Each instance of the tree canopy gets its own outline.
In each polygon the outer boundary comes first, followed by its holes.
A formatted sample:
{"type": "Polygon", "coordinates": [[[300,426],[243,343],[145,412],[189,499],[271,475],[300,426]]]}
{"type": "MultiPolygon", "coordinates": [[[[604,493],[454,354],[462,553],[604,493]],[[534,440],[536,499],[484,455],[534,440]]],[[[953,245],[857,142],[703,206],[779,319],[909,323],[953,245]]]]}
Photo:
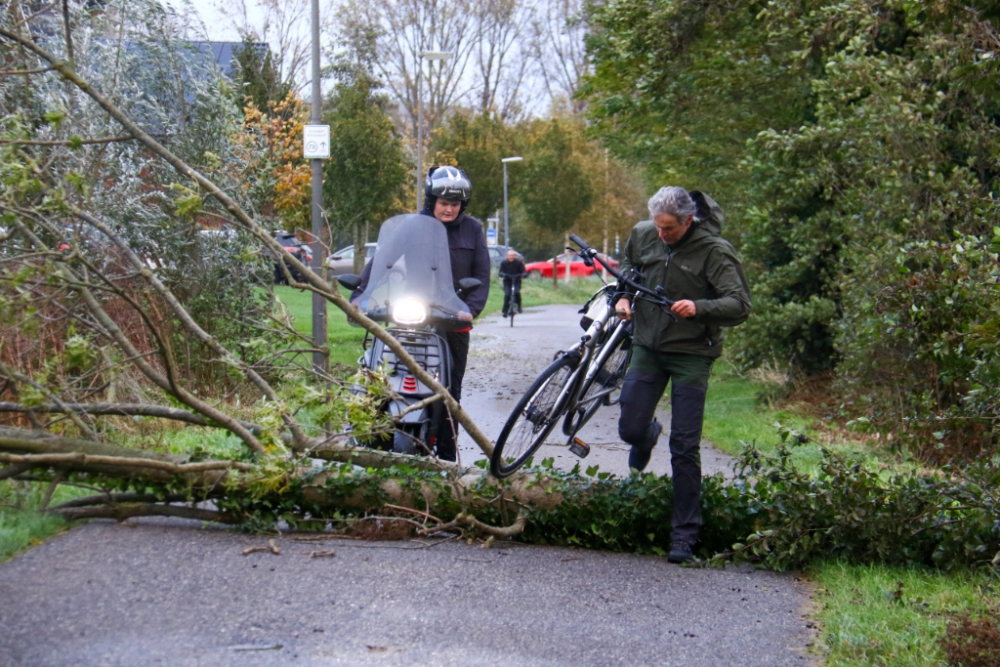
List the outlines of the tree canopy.
{"type": "Polygon", "coordinates": [[[1000,397],[986,369],[997,366],[997,263],[992,244],[999,205],[993,194],[999,165],[996,7],[994,3],[881,1],[737,2],[726,6],[687,1],[651,3],[625,1],[594,6],[591,45],[596,70],[585,86],[595,129],[619,156],[643,164],[654,177],[711,190],[731,215],[731,230],[746,256],[754,291],[755,312],[748,324],[736,330],[737,362],[747,366],[775,365],[794,374],[830,371],[840,384],[844,412],[877,428],[917,432],[940,443],[972,443],[972,449],[998,439],[994,414],[1000,397]]]}

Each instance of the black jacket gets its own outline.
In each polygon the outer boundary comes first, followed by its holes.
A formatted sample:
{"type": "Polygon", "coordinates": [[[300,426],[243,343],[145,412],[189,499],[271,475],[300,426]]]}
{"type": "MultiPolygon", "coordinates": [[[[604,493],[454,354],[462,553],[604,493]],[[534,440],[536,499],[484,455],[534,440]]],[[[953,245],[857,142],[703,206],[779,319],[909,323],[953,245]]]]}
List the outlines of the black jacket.
{"type": "MultiPolygon", "coordinates": [[[[484,237],[482,223],[477,219],[463,213],[451,223],[444,223],[447,232],[454,289],[458,290],[460,279],[471,277],[480,279],[481,285],[463,298],[473,317],[478,316],[485,306],[488,297],[490,278],[490,260],[484,237]]],[[[369,259],[361,274],[361,284],[352,294],[352,299],[356,298],[366,289],[370,276],[372,263],[369,259]]],[[[425,207],[421,214],[433,217],[433,211],[425,207]]]]}
{"type": "Polygon", "coordinates": [[[523,261],[517,258],[512,261],[505,259],[499,264],[499,276],[506,281],[509,280],[519,279],[527,275],[523,261]]]}

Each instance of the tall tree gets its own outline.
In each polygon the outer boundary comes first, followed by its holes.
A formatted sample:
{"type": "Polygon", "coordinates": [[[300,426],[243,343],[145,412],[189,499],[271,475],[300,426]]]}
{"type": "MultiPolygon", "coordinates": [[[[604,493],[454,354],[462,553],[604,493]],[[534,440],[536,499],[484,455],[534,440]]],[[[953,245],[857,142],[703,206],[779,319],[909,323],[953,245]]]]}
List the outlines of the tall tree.
{"type": "Polygon", "coordinates": [[[577,94],[582,79],[590,70],[590,61],[586,52],[585,37],[589,29],[584,0],[550,0],[541,3],[539,10],[533,15],[529,44],[535,59],[537,70],[551,103],[577,114],[584,109],[585,103],[577,94]]]}
{"type": "Polygon", "coordinates": [[[260,111],[267,113],[272,103],[277,103],[285,99],[292,90],[291,83],[282,81],[269,47],[266,43],[254,42],[250,35],[244,35],[241,46],[234,51],[234,57],[237,63],[237,93],[241,109],[247,99],[260,111]]]}
{"type": "Polygon", "coordinates": [[[384,81],[390,96],[408,114],[411,137],[417,137],[418,105],[418,72],[423,103],[422,115],[426,128],[432,128],[469,90],[460,80],[475,51],[475,11],[470,0],[344,0],[338,11],[339,32],[337,46],[345,45],[349,51],[371,53],[374,73],[384,81]],[[450,52],[453,56],[447,60],[429,61],[419,55],[430,51],[450,52]]]}
{"type": "Polygon", "coordinates": [[[324,122],[331,126],[331,156],[324,166],[324,201],[329,219],[334,229],[352,232],[355,246],[355,270],[360,273],[364,259],[365,223],[379,224],[388,217],[406,209],[404,202],[408,172],[401,141],[386,111],[385,94],[379,94],[376,80],[361,67],[342,67],[338,75],[338,81],[324,113],[324,122]]]}
{"type": "Polygon", "coordinates": [[[812,91],[810,80],[821,64],[797,37],[785,33],[772,35],[758,17],[769,7],[765,0],[739,0],[726,6],[694,0],[654,4],[640,0],[590,5],[588,43],[594,70],[583,81],[579,94],[588,102],[587,116],[594,131],[614,155],[643,168],[651,182],[704,190],[726,203],[728,234],[738,244],[747,197],[746,176],[740,167],[746,142],[766,127],[781,130],[800,126],[812,116],[812,91]]]}
{"type": "Polygon", "coordinates": [[[480,114],[496,113],[502,120],[509,120],[519,113],[522,106],[521,89],[529,70],[531,58],[529,38],[530,25],[535,13],[534,4],[515,0],[485,0],[475,5],[476,33],[476,84],[473,92],[476,106],[480,114]]]}
{"type": "Polygon", "coordinates": [[[500,159],[516,154],[515,131],[497,115],[492,113],[474,115],[468,112],[458,111],[449,116],[445,124],[436,131],[431,148],[437,164],[451,164],[459,166],[468,174],[473,185],[473,192],[469,207],[469,213],[485,221],[503,206],[503,166],[500,159]]]}
{"type": "Polygon", "coordinates": [[[555,233],[566,234],[590,205],[593,197],[593,189],[580,157],[574,149],[571,132],[567,130],[558,118],[535,123],[535,134],[530,138],[518,196],[530,219],[537,226],[555,233]]]}
{"type": "MultiPolygon", "coordinates": [[[[225,2],[215,2],[216,9],[244,41],[268,44],[273,55],[271,65],[277,82],[298,93],[309,84],[310,36],[308,28],[310,21],[310,0],[236,0],[225,2]]],[[[329,30],[332,12],[325,5],[320,12],[323,31],[329,30]]],[[[276,94],[270,98],[279,101],[284,95],[276,94]]],[[[321,0],[322,4],[326,5],[326,0],[321,0]]]]}

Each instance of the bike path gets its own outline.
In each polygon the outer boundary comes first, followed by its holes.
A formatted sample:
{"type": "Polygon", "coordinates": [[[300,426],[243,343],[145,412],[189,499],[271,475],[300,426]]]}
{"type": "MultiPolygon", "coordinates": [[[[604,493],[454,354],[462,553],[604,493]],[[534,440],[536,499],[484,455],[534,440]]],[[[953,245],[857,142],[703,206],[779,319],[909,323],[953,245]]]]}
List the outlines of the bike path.
{"type": "Polygon", "coordinates": [[[243,549],[267,544],[266,538],[180,521],[146,519],[119,524],[102,519],[73,529],[0,566],[0,667],[157,666],[265,667],[287,665],[548,667],[657,666],[698,667],[796,667],[809,664],[806,646],[813,639],[804,612],[809,590],[791,575],[731,567],[724,570],[683,568],[656,557],[504,544],[488,549],[452,542],[426,547],[412,542],[298,541],[288,535],[274,539],[282,555],[261,551],[242,556],[243,549]],[[317,549],[336,553],[331,557],[310,557],[317,549]]]}
{"type": "MultiPolygon", "coordinates": [[[[483,432],[495,441],[514,406],[539,374],[553,361],[555,355],[576,343],[585,332],[580,326],[579,306],[562,304],[530,308],[515,317],[514,326],[498,314],[478,320],[472,331],[468,365],[463,387],[462,405],[483,432]]],[[[551,456],[559,469],[570,470],[579,462],[583,469],[597,464],[600,470],[619,476],[628,476],[628,446],[617,436],[619,406],[604,406],[577,435],[592,448],[587,458],[581,460],[567,449],[567,439],[559,428],[554,429],[535,456],[536,463],[551,456]]],[[[665,428],[646,470],[662,475],[671,473],[668,440],[670,423],[669,412],[664,401],[656,415],[665,428]]],[[[703,440],[701,446],[703,474],[707,476],[719,472],[731,477],[733,459],[703,440]]],[[[484,457],[480,448],[463,432],[458,440],[462,463],[469,464],[484,457]]]]}

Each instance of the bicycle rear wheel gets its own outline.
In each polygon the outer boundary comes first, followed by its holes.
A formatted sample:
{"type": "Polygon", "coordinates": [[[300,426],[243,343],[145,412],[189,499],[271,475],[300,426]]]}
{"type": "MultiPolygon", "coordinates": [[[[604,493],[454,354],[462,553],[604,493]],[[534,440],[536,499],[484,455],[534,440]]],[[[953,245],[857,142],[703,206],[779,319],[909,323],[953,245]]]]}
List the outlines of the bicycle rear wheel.
{"type": "Polygon", "coordinates": [[[509,476],[522,467],[544,441],[560,418],[562,411],[556,403],[565,385],[571,381],[574,371],[579,363],[579,357],[563,355],[551,364],[534,382],[515,407],[499,436],[491,458],[491,473],[497,478],[501,479],[509,476]]]}
{"type": "Polygon", "coordinates": [[[580,390],[581,397],[575,410],[567,416],[563,431],[568,435],[573,436],[589,421],[602,405],[612,405],[617,403],[621,387],[630,362],[632,337],[623,329],[616,333],[606,345],[611,345],[600,367],[593,377],[586,379],[580,390]]]}

